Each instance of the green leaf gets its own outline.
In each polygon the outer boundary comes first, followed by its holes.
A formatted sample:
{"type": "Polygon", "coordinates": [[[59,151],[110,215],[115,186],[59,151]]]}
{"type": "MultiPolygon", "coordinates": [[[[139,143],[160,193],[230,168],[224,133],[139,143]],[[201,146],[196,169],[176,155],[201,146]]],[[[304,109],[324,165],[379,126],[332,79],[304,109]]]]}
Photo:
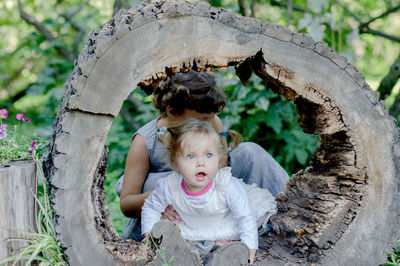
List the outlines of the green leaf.
{"type": "Polygon", "coordinates": [[[282,120],[278,113],[273,110],[270,109],[267,113],[267,118],[266,116],[267,121],[266,122],[267,126],[273,129],[276,134],[280,134],[281,131],[283,126],[282,120]]]}
{"type": "Polygon", "coordinates": [[[296,149],[295,151],[295,155],[298,162],[302,165],[306,165],[308,157],[308,153],[305,150],[301,149],[296,149]]]}
{"type": "Polygon", "coordinates": [[[293,150],[294,149],[289,149],[291,148],[287,149],[285,150],[287,150],[285,158],[285,163],[287,164],[291,161],[293,160],[295,154],[293,150]]]}
{"type": "Polygon", "coordinates": [[[308,0],[307,3],[307,7],[314,10],[316,12],[314,13],[320,14],[322,11],[323,10],[328,8],[329,6],[329,1],[327,0],[308,0]]]}
{"type": "Polygon", "coordinates": [[[255,103],[256,107],[257,107],[265,111],[267,111],[269,106],[269,100],[263,97],[259,98],[255,103]]]}
{"type": "Polygon", "coordinates": [[[248,93],[249,93],[251,89],[248,87],[244,87],[244,86],[240,88],[237,93],[237,99],[240,100],[244,99],[248,93]]]}

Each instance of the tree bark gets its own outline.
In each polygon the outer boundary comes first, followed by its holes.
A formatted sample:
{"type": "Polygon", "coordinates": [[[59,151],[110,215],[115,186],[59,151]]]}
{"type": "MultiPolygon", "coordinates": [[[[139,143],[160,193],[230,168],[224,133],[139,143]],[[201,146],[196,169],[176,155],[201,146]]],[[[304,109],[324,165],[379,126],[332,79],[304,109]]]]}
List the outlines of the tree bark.
{"type": "Polygon", "coordinates": [[[246,6],[246,0],[238,0],[239,12],[242,16],[248,16],[248,12],[249,13],[246,6]]]}
{"type": "MultiPolygon", "coordinates": [[[[27,241],[12,241],[11,238],[22,238],[26,237],[24,232],[33,232],[36,228],[36,200],[34,196],[37,192],[36,164],[32,161],[16,161],[4,166],[0,166],[0,239],[1,243],[0,248],[0,260],[10,257],[27,245],[27,241]]],[[[18,265],[25,265],[26,261],[22,261],[15,264],[18,265]]]]}
{"type": "Polygon", "coordinates": [[[400,54],[391,66],[390,69],[388,73],[382,80],[377,90],[380,94],[380,99],[384,99],[389,95],[391,94],[393,88],[397,82],[400,78],[400,54]]]}
{"type": "Polygon", "coordinates": [[[46,173],[50,183],[57,235],[72,265],[118,265],[147,263],[151,256],[140,243],[119,239],[107,214],[107,208],[102,191],[105,169],[104,145],[113,119],[117,116],[123,103],[137,85],[149,86],[162,80],[172,73],[189,70],[206,71],[230,66],[242,62],[247,66],[238,69],[238,75],[244,79],[240,69],[250,70],[263,80],[269,89],[295,102],[299,118],[298,122],[305,132],[321,136],[321,143],[308,168],[296,173],[287,184],[284,192],[277,197],[279,212],[270,219],[275,232],[260,239],[260,252],[266,251],[255,265],[306,264],[339,265],[382,265],[394,246],[400,231],[399,211],[400,207],[400,147],[397,126],[385,109],[376,92],[372,91],[360,73],[342,57],[322,42],[315,43],[310,36],[291,32],[287,28],[251,18],[241,17],[223,9],[212,7],[203,2],[167,1],[143,5],[121,12],[101,29],[90,34],[71,77],[67,82],[65,95],[54,124],[50,153],[45,165],[46,173]]]}
{"type": "Polygon", "coordinates": [[[250,16],[254,18],[256,18],[257,14],[258,4],[258,0],[252,0],[251,8],[251,12],[250,16]]]}
{"type": "Polygon", "coordinates": [[[287,4],[286,17],[286,26],[290,26],[291,22],[291,18],[293,9],[293,0],[289,0],[287,4]]]}
{"type": "Polygon", "coordinates": [[[394,102],[392,106],[391,106],[389,111],[390,115],[391,115],[397,119],[400,113],[400,92],[396,97],[394,102]]]}

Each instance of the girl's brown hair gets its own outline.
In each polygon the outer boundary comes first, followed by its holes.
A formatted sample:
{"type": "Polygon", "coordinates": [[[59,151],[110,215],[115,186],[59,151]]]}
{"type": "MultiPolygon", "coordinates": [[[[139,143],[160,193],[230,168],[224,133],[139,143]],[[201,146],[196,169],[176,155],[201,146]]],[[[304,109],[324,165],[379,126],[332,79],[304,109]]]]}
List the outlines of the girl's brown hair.
{"type": "Polygon", "coordinates": [[[227,103],[227,98],[223,91],[219,88],[216,85],[214,77],[210,74],[205,72],[198,72],[191,70],[186,73],[177,73],[170,77],[161,85],[154,90],[153,104],[159,111],[161,116],[164,117],[167,115],[167,107],[170,107],[171,112],[175,115],[179,115],[183,113],[185,109],[193,110],[202,113],[218,113],[223,110],[223,109],[227,103]]]}
{"type": "MultiPolygon", "coordinates": [[[[208,134],[215,137],[218,145],[219,157],[220,157],[219,166],[220,167],[224,166],[227,162],[228,150],[223,136],[219,134],[213,125],[207,121],[195,119],[189,119],[176,126],[171,127],[167,128],[166,133],[163,137],[159,138],[166,148],[169,155],[169,159],[171,166],[176,167],[176,158],[180,155],[185,144],[185,138],[188,134],[195,133],[199,133],[208,134]]],[[[231,130],[227,131],[227,133],[232,138],[232,142],[231,147],[234,148],[242,141],[242,136],[235,131],[231,130]]]]}

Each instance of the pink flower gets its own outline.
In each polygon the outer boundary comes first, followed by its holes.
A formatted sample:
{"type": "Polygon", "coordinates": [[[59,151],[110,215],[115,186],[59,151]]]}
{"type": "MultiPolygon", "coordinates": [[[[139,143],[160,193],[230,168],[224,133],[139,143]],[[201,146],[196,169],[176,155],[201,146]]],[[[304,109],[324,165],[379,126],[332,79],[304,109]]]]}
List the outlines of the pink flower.
{"type": "Polygon", "coordinates": [[[24,114],[18,113],[17,112],[16,119],[19,120],[23,120],[28,123],[30,123],[30,120],[27,118],[26,118],[24,114]]]}
{"type": "Polygon", "coordinates": [[[3,124],[5,125],[1,125],[0,128],[0,139],[2,139],[6,138],[7,134],[7,130],[6,127],[7,129],[7,124],[3,124]]]}
{"type": "Polygon", "coordinates": [[[0,109],[0,119],[7,119],[8,115],[8,113],[6,109],[0,109]]]}
{"type": "Polygon", "coordinates": [[[31,148],[29,148],[30,154],[31,155],[33,155],[34,149],[35,151],[37,141],[33,141],[31,144],[31,148]]]}

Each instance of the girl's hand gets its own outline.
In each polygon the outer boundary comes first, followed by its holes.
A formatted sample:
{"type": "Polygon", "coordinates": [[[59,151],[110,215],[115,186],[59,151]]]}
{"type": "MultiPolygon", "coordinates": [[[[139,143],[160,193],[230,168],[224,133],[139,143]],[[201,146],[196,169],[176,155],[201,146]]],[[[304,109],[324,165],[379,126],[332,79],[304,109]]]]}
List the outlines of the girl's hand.
{"type": "Polygon", "coordinates": [[[255,259],[256,249],[250,249],[250,254],[249,263],[252,264],[254,263],[255,259]]]}
{"type": "Polygon", "coordinates": [[[168,205],[163,213],[162,212],[162,217],[169,220],[173,222],[178,222],[180,221],[180,217],[179,215],[174,208],[170,205],[168,205]]]}

